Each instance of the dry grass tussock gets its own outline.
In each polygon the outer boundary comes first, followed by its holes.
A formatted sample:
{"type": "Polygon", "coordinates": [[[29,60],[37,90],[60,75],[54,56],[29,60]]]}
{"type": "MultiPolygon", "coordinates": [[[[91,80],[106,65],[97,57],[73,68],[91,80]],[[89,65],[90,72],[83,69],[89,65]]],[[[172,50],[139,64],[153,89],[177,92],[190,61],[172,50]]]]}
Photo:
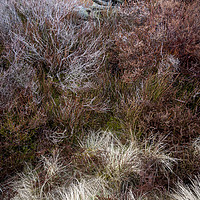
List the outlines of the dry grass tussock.
{"type": "Polygon", "coordinates": [[[110,132],[107,131],[103,132],[92,132],[80,143],[81,151],[77,152],[72,162],[66,165],[63,158],[59,156],[59,152],[54,151],[51,157],[42,157],[41,163],[37,168],[33,169],[27,167],[26,171],[18,176],[18,180],[14,181],[11,188],[16,192],[12,200],[23,199],[92,199],[113,197],[114,199],[121,198],[135,199],[136,197],[140,198],[133,188],[138,184],[146,172],[146,168],[143,168],[145,163],[151,162],[152,166],[148,166],[150,167],[158,172],[160,167],[164,169],[163,176],[172,171],[172,167],[176,160],[170,157],[167,152],[164,151],[162,143],[154,143],[153,140],[151,145],[142,146],[136,141],[130,141],[129,144],[124,145],[110,132]],[[90,172],[86,171],[83,171],[83,166],[81,164],[88,166],[88,168],[94,168],[90,172]]]}
{"type": "Polygon", "coordinates": [[[195,179],[191,180],[191,183],[186,185],[187,184],[180,183],[180,181],[177,185],[177,189],[173,192],[175,193],[171,195],[172,197],[172,199],[177,200],[198,200],[200,197],[200,186],[199,177],[198,175],[195,179]]]}

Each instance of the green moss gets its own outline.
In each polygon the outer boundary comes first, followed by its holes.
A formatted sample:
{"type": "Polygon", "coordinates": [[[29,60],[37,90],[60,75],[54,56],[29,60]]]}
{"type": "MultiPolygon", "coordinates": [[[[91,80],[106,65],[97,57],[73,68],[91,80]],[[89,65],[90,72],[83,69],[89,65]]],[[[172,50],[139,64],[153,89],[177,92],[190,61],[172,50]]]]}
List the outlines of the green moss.
{"type": "Polygon", "coordinates": [[[107,121],[106,125],[106,129],[108,129],[112,131],[121,131],[122,129],[122,124],[119,119],[115,118],[116,117],[111,116],[109,120],[107,121]]]}

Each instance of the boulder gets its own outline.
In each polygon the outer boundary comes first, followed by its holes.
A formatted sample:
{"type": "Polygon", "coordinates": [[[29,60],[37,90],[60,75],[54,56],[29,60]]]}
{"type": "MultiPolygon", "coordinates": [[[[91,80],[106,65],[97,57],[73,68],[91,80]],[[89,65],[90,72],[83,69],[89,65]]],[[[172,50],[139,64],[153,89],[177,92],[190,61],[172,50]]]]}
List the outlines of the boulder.
{"type": "Polygon", "coordinates": [[[123,0],[91,0],[94,2],[99,5],[106,6],[111,6],[109,5],[115,6],[117,4],[122,4],[123,2],[123,0]]]}
{"type": "Polygon", "coordinates": [[[91,9],[90,8],[86,8],[82,6],[77,6],[75,10],[80,18],[87,19],[90,15],[91,9]]]}

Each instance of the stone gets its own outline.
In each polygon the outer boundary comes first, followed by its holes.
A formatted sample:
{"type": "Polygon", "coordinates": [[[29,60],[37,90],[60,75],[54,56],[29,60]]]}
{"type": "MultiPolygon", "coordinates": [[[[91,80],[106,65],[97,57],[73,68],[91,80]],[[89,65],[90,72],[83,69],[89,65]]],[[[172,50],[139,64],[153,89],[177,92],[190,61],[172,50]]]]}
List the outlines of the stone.
{"type": "Polygon", "coordinates": [[[115,6],[117,4],[122,4],[123,2],[123,0],[91,0],[94,2],[98,4],[98,5],[107,6],[111,6],[109,5],[115,6]]]}
{"type": "Polygon", "coordinates": [[[79,17],[84,18],[82,19],[87,19],[90,15],[91,10],[89,9],[91,8],[86,8],[82,6],[77,6],[79,7],[75,7],[77,8],[75,9],[79,17]]]}
{"type": "Polygon", "coordinates": [[[99,17],[101,14],[101,12],[105,11],[109,8],[113,8],[117,5],[123,3],[123,0],[91,0],[93,1],[93,5],[91,7],[87,8],[83,6],[77,6],[75,9],[76,12],[79,17],[86,20],[90,17],[93,18],[99,18],[99,17]]]}
{"type": "Polygon", "coordinates": [[[107,9],[107,6],[100,5],[94,2],[92,6],[91,7],[92,10],[102,10],[107,9]]]}

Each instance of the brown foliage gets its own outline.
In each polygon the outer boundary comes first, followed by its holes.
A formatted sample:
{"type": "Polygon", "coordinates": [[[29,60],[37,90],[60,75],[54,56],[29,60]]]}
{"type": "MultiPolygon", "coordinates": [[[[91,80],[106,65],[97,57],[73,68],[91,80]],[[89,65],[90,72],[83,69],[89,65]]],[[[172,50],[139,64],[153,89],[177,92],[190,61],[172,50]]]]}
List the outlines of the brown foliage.
{"type": "Polygon", "coordinates": [[[33,97],[26,92],[22,91],[18,91],[18,96],[13,100],[12,104],[6,109],[1,110],[1,115],[0,120],[1,118],[0,129],[0,150],[1,160],[0,164],[1,168],[1,172],[0,177],[1,175],[2,180],[13,172],[14,170],[19,169],[24,165],[24,161],[33,160],[35,156],[37,145],[34,140],[37,140],[37,136],[41,134],[41,128],[45,125],[46,121],[46,116],[43,110],[36,105],[33,101],[33,97]]]}
{"type": "Polygon", "coordinates": [[[197,1],[190,4],[181,3],[173,0],[168,0],[166,1],[158,1],[156,5],[148,4],[149,14],[146,15],[143,23],[138,26],[124,21],[119,22],[119,30],[115,36],[115,41],[110,58],[111,67],[113,71],[120,71],[122,78],[126,81],[133,81],[139,77],[150,72],[156,72],[158,69],[158,64],[166,54],[171,54],[178,58],[180,62],[179,71],[189,77],[198,79],[200,76],[200,42],[199,44],[200,38],[200,3],[197,1]]]}
{"type": "Polygon", "coordinates": [[[194,77],[199,78],[200,76],[200,56],[199,52],[200,46],[200,28],[199,30],[200,24],[200,5],[199,1],[196,1],[188,5],[189,4],[180,3],[176,1],[170,1],[164,1],[159,4],[158,8],[153,10],[148,22],[148,26],[152,28],[151,31],[152,37],[154,34],[156,42],[163,43],[163,51],[169,52],[179,58],[180,62],[180,69],[182,73],[190,77],[194,77]]]}

